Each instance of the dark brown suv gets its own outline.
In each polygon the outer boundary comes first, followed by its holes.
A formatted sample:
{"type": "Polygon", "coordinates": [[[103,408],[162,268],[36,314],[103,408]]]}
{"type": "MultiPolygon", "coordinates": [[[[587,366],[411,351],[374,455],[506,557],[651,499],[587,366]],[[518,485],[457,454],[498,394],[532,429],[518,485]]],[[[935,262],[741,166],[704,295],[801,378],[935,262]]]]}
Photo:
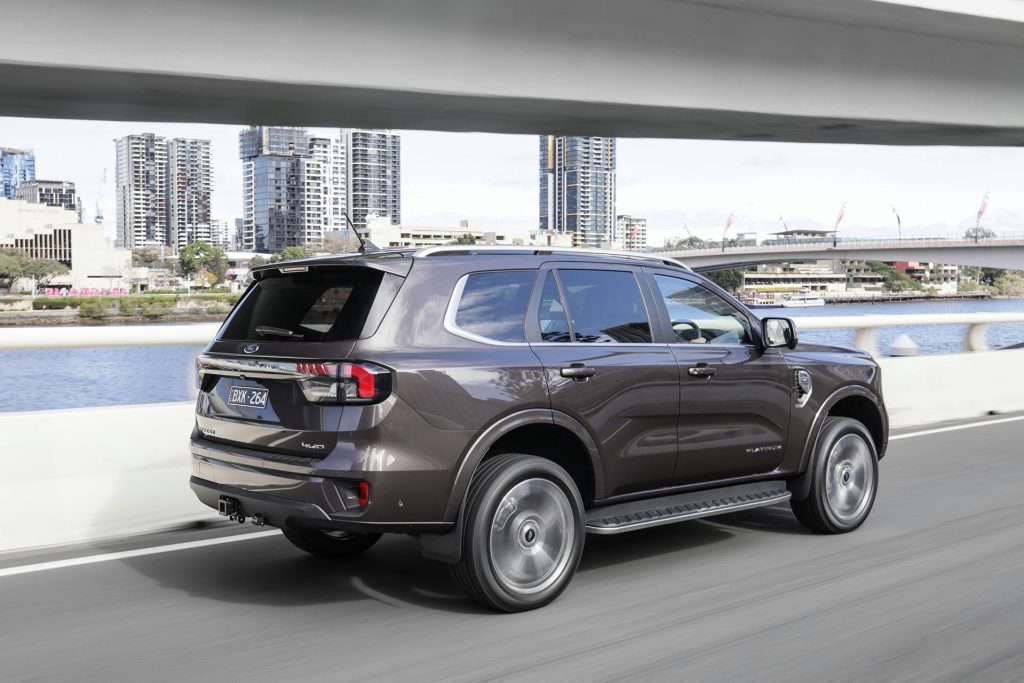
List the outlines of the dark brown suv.
{"type": "Polygon", "coordinates": [[[280,527],[291,543],[317,556],[336,557],[367,550],[384,532],[417,535],[425,556],[452,564],[454,576],[472,598],[508,612],[534,608],[552,601],[569,583],[580,559],[586,533],[610,534],[789,501],[798,519],[816,532],[839,533],[857,529],[872,509],[888,428],[877,365],[865,352],[799,343],[792,322],[783,318],[758,319],[724,291],[678,262],[649,255],[567,249],[451,246],[342,255],[267,265],[254,270],[254,282],[198,361],[200,391],[192,443],[193,489],[202,502],[235,519],[280,527]]]}

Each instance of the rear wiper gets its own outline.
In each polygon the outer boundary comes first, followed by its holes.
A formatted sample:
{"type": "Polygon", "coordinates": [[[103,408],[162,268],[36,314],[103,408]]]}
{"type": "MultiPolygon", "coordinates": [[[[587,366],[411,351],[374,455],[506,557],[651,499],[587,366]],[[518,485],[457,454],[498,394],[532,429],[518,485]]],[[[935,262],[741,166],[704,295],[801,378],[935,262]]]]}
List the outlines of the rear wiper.
{"type": "Polygon", "coordinates": [[[279,336],[291,338],[302,339],[303,335],[287,329],[271,326],[255,326],[255,332],[263,336],[279,336]]]}

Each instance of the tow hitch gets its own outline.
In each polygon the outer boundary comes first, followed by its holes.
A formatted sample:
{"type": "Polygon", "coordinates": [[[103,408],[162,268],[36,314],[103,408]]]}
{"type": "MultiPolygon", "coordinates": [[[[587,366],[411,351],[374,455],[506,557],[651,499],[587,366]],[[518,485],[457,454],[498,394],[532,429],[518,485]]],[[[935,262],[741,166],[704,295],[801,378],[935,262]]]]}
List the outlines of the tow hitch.
{"type": "Polygon", "coordinates": [[[226,496],[220,496],[218,503],[218,511],[219,515],[228,517],[231,521],[236,521],[241,524],[245,522],[245,517],[240,503],[237,499],[226,496]]]}
{"type": "MultiPolygon", "coordinates": [[[[236,521],[241,524],[246,521],[246,517],[239,500],[228,496],[220,496],[218,503],[218,511],[219,515],[227,517],[232,521],[236,521]]],[[[261,514],[253,514],[251,517],[251,524],[258,526],[266,526],[268,520],[261,514]]]]}

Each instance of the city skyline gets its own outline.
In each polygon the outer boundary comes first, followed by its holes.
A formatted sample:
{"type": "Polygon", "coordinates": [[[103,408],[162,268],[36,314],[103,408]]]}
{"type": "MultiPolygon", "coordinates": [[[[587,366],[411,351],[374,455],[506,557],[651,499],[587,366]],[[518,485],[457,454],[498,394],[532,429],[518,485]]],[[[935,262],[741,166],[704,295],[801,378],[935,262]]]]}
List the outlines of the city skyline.
{"type": "MultiPolygon", "coordinates": [[[[841,204],[848,204],[839,234],[897,234],[894,205],[901,215],[903,234],[958,234],[973,226],[982,195],[990,193],[984,224],[998,230],[1024,230],[1024,199],[1015,181],[1024,165],[1024,149],[1009,148],[892,147],[787,143],[662,140],[618,138],[618,212],[648,219],[648,244],[658,246],[667,238],[686,237],[685,229],[702,238],[720,239],[729,214],[735,215],[729,234],[756,231],[763,235],[788,227],[832,229],[841,204]]],[[[532,229],[537,225],[537,136],[402,131],[403,218],[407,223],[455,225],[469,218],[497,230],[532,229]]],[[[245,126],[0,118],[0,146],[33,149],[39,178],[74,181],[91,222],[104,168],[108,175],[102,198],[108,234],[113,237],[115,163],[111,140],[131,133],[152,132],[161,136],[210,139],[214,173],[211,217],[232,223],[241,216],[242,167],[237,155],[237,134],[245,126]]],[[[311,135],[325,135],[339,129],[309,128],[311,135]]]]}

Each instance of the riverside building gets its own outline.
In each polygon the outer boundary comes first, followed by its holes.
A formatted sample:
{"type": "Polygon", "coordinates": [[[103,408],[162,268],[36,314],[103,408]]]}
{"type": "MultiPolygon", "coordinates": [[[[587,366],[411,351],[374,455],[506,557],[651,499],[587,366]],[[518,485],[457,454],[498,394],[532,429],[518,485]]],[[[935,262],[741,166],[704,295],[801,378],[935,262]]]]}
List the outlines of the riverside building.
{"type": "MultiPolygon", "coordinates": [[[[0,249],[12,249],[23,253],[32,258],[58,261],[70,269],[70,273],[53,279],[51,285],[88,293],[108,293],[112,290],[119,290],[129,286],[132,264],[130,250],[116,247],[113,241],[107,238],[102,224],[78,224],[75,215],[63,208],[19,200],[0,199],[0,249]]],[[[22,286],[31,289],[27,281],[21,280],[22,286]]]]}
{"type": "Polygon", "coordinates": [[[80,208],[80,203],[77,197],[74,183],[66,181],[33,180],[19,184],[15,192],[15,199],[78,212],[80,208]]]}

